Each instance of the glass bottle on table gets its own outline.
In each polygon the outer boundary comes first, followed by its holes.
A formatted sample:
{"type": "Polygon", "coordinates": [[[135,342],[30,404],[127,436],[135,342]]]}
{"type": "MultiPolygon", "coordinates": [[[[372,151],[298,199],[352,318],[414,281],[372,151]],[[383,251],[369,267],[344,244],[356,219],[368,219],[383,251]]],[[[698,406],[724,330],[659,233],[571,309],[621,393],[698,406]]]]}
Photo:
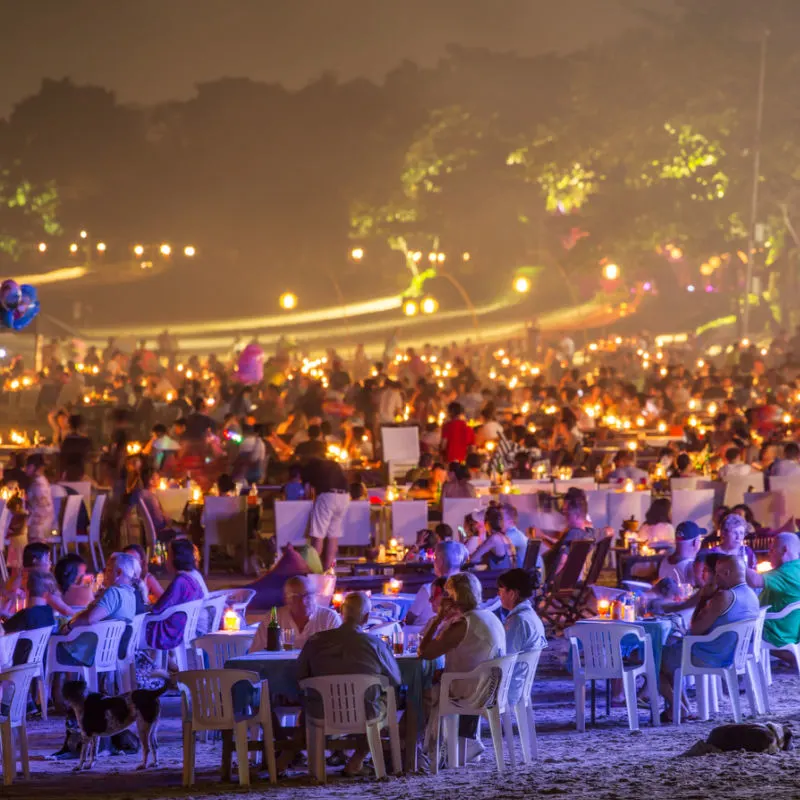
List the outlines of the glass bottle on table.
{"type": "Polygon", "coordinates": [[[275,652],[280,651],[282,647],[282,634],[277,615],[277,609],[274,605],[271,610],[270,619],[267,628],[267,643],[266,650],[275,652]]]}

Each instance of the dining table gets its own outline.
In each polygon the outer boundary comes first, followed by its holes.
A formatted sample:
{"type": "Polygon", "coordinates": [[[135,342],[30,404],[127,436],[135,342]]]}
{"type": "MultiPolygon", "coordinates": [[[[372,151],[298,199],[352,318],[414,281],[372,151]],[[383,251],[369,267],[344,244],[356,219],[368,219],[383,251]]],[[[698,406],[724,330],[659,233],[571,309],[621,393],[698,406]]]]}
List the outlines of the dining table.
{"type": "MultiPolygon", "coordinates": [[[[406,742],[404,766],[406,772],[415,772],[417,768],[417,743],[421,726],[424,722],[423,695],[433,685],[434,673],[443,668],[443,659],[432,661],[420,659],[415,652],[395,653],[406,698],[405,712],[406,725],[405,738],[406,742]]],[[[301,694],[296,674],[296,664],[300,651],[296,650],[259,651],[229,659],[225,664],[225,669],[240,669],[258,673],[262,680],[268,680],[270,696],[282,696],[298,706],[302,705],[301,694]]]]}

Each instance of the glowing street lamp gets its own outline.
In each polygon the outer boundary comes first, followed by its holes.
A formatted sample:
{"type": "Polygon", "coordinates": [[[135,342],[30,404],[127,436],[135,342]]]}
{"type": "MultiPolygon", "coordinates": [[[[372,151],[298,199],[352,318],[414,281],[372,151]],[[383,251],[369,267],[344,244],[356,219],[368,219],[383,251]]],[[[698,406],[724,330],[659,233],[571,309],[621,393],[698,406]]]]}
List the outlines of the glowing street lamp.
{"type": "Polygon", "coordinates": [[[98,242],[96,246],[96,248],[98,252],[102,253],[106,251],[106,244],[103,242],[98,242]]]}
{"type": "Polygon", "coordinates": [[[47,248],[47,244],[45,242],[41,242],[38,246],[38,250],[43,253],[46,252],[47,248]]]}
{"type": "Polygon", "coordinates": [[[438,253],[437,256],[437,260],[439,263],[443,263],[446,259],[446,257],[444,253],[438,253]]]}
{"type": "Polygon", "coordinates": [[[438,301],[434,297],[430,296],[426,296],[421,302],[420,306],[421,310],[425,314],[431,314],[435,313],[438,308],[438,301]]]}
{"type": "Polygon", "coordinates": [[[416,302],[412,300],[407,300],[403,306],[403,311],[406,316],[411,317],[415,316],[418,313],[419,309],[416,302]]]}
{"type": "Polygon", "coordinates": [[[133,248],[133,250],[136,256],[142,256],[144,252],[144,248],[142,245],[138,244],[133,248]]]}
{"type": "Polygon", "coordinates": [[[614,263],[607,263],[603,268],[603,275],[605,279],[611,281],[619,279],[620,270],[618,266],[614,263]]]}
{"type": "Polygon", "coordinates": [[[79,235],[81,239],[85,239],[89,236],[88,235],[87,231],[83,230],[81,230],[79,235]]]}
{"type": "Polygon", "coordinates": [[[422,257],[422,253],[420,251],[416,251],[411,254],[412,261],[413,260],[416,264],[420,261],[422,257]]]}
{"type": "Polygon", "coordinates": [[[280,306],[285,310],[291,310],[297,307],[298,299],[294,293],[290,292],[285,292],[280,296],[279,301],[280,306]]]}
{"type": "Polygon", "coordinates": [[[192,257],[196,254],[196,250],[194,246],[188,245],[184,248],[184,255],[188,257],[192,257]]]}
{"type": "Polygon", "coordinates": [[[436,263],[437,259],[437,253],[433,252],[429,253],[429,261],[432,263],[436,263]]]}
{"type": "Polygon", "coordinates": [[[165,243],[161,245],[160,249],[160,253],[165,256],[169,256],[171,254],[172,250],[170,245],[165,243]]]}
{"type": "Polygon", "coordinates": [[[74,254],[77,253],[78,249],[78,245],[76,243],[72,243],[69,248],[70,253],[74,254]]]}
{"type": "Polygon", "coordinates": [[[356,261],[360,261],[364,256],[364,252],[363,248],[358,247],[351,249],[351,255],[352,259],[356,261]]]}
{"type": "Polygon", "coordinates": [[[531,288],[531,283],[530,279],[525,276],[518,276],[515,280],[513,286],[515,291],[521,294],[527,293],[531,288]]]}

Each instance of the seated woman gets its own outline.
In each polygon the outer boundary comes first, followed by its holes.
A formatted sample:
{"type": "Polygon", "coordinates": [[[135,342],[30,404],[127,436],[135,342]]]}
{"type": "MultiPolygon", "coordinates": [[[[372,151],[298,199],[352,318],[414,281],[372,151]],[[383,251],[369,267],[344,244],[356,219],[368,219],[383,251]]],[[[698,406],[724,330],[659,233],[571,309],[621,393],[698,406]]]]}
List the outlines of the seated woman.
{"type": "Polygon", "coordinates": [[[79,609],[85,608],[94,601],[94,593],[92,587],[92,576],[87,574],[87,564],[81,556],[75,553],[69,553],[57,561],[54,571],[55,578],[65,603],[71,607],[79,609]]]}
{"type": "Polygon", "coordinates": [[[442,486],[441,498],[457,498],[468,499],[477,497],[477,493],[475,488],[470,482],[470,474],[469,470],[464,464],[454,463],[448,467],[448,481],[442,486]]]}
{"type": "MultiPolygon", "coordinates": [[[[169,544],[167,563],[168,568],[175,577],[153,606],[150,612],[157,614],[177,605],[205,598],[209,593],[202,575],[197,570],[197,563],[194,544],[186,539],[175,539],[169,544]]],[[[148,622],[145,631],[145,639],[148,647],[160,650],[169,650],[179,645],[182,641],[186,619],[185,615],[176,615],[159,622],[148,622]]]]}
{"type": "Polygon", "coordinates": [[[503,509],[491,505],[485,512],[485,524],[487,536],[484,542],[470,555],[470,563],[475,564],[484,564],[490,569],[510,569],[516,565],[516,549],[511,541],[505,534],[503,509]]]}
{"type": "MultiPolygon", "coordinates": [[[[418,656],[429,661],[445,656],[445,672],[469,672],[484,662],[506,654],[506,636],[503,625],[493,612],[479,609],[482,599],[482,589],[479,579],[471,573],[457,573],[448,578],[445,587],[446,595],[442,600],[437,614],[423,635],[419,645],[418,656]]],[[[482,704],[492,689],[491,683],[458,680],[452,683],[451,697],[465,700],[466,704],[482,704]]],[[[476,738],[478,717],[461,716],[459,722],[459,736],[467,739],[467,760],[473,760],[484,748],[476,738]]],[[[439,721],[432,717],[427,731],[434,730],[439,721]]]]}
{"type": "Polygon", "coordinates": [[[748,546],[744,544],[744,539],[748,532],[748,524],[744,517],[732,511],[722,519],[719,529],[720,541],[719,545],[713,551],[725,555],[733,555],[740,559],[746,569],[755,569],[757,561],[753,550],[748,546]]]}
{"type": "Polygon", "coordinates": [[[639,538],[644,540],[649,546],[668,545],[674,549],[675,545],[675,530],[671,522],[671,503],[669,498],[656,498],[652,502],[645,515],[645,520],[639,531],[639,538]]]}

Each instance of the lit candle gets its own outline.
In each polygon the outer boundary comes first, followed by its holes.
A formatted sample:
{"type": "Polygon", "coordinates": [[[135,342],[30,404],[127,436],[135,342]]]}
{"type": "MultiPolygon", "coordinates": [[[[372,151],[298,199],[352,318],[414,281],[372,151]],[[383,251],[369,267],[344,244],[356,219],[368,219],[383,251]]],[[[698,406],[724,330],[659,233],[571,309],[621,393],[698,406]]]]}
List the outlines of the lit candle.
{"type": "Polygon", "coordinates": [[[771,563],[767,561],[757,563],[756,571],[761,574],[766,573],[772,570],[773,568],[771,563]]]}
{"type": "Polygon", "coordinates": [[[398,594],[402,587],[402,582],[397,579],[393,578],[389,580],[389,587],[390,593],[394,594],[398,594]]]}
{"type": "Polygon", "coordinates": [[[598,611],[600,617],[608,617],[610,613],[610,601],[606,599],[602,599],[598,601],[598,611]]]}
{"type": "Polygon", "coordinates": [[[234,610],[230,609],[225,611],[223,618],[223,630],[228,631],[239,631],[241,626],[241,618],[234,610]]]}
{"type": "Polygon", "coordinates": [[[333,594],[332,598],[332,602],[333,606],[337,609],[341,607],[344,601],[344,594],[339,592],[333,594]]]}

